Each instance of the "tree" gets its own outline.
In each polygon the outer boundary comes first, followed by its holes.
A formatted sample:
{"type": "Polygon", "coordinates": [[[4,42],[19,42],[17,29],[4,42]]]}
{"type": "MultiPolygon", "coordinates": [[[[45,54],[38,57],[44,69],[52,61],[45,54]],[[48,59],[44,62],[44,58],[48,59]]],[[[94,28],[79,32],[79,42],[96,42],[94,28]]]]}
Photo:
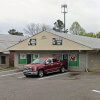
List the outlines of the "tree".
{"type": "Polygon", "coordinates": [[[74,22],[70,28],[70,32],[75,35],[80,35],[78,34],[82,35],[86,34],[85,30],[82,28],[78,22],[74,22]]]}
{"type": "Polygon", "coordinates": [[[27,25],[25,29],[24,30],[26,34],[33,35],[38,33],[42,31],[49,30],[51,29],[50,26],[43,24],[42,25],[33,23],[28,25],[27,25]]]}
{"type": "Polygon", "coordinates": [[[16,35],[23,36],[23,33],[22,32],[18,32],[14,29],[12,29],[7,32],[11,35],[16,35]]]}
{"type": "MultiPolygon", "coordinates": [[[[54,24],[53,30],[58,32],[62,32],[62,30],[64,27],[64,25],[62,21],[61,20],[57,20],[54,24]]],[[[66,30],[66,32],[67,32],[67,31],[66,30]]]]}
{"type": "Polygon", "coordinates": [[[96,38],[100,38],[100,33],[99,31],[96,35],[96,38]]]}
{"type": "Polygon", "coordinates": [[[85,36],[92,37],[96,38],[96,37],[95,33],[91,32],[86,34],[85,35],[85,36]]]}
{"type": "Polygon", "coordinates": [[[80,35],[89,37],[98,38],[96,34],[92,32],[84,34],[78,34],[80,35]]]}

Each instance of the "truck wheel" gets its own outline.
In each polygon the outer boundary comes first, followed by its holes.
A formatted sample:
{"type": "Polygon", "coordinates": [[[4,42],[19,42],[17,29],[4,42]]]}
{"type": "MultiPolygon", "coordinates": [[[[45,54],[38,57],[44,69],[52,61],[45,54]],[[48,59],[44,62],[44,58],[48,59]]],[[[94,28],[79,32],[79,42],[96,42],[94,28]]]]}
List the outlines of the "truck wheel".
{"type": "Polygon", "coordinates": [[[43,77],[44,75],[44,71],[43,70],[39,70],[38,75],[39,77],[43,77]]]}
{"type": "Polygon", "coordinates": [[[64,73],[65,71],[65,66],[62,66],[60,70],[61,73],[64,73]]]}

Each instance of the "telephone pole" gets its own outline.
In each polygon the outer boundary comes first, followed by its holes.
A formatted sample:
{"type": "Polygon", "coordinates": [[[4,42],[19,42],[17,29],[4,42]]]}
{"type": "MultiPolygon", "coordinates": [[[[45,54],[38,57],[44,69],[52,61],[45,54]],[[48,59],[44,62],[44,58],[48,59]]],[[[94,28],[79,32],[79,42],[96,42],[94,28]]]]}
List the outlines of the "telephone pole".
{"type": "Polygon", "coordinates": [[[66,16],[67,10],[66,12],[67,6],[67,4],[63,4],[65,5],[61,5],[61,13],[64,13],[64,34],[66,30],[65,27],[66,29],[66,27],[65,23],[66,25],[66,16]]]}

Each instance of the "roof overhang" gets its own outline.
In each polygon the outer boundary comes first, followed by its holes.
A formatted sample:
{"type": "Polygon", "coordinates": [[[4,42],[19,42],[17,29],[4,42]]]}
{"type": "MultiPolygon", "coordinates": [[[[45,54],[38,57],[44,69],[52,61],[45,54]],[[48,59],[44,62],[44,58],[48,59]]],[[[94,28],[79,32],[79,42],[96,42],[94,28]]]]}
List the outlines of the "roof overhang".
{"type": "Polygon", "coordinates": [[[8,51],[3,51],[3,54],[10,54],[10,52],[8,51]]]}

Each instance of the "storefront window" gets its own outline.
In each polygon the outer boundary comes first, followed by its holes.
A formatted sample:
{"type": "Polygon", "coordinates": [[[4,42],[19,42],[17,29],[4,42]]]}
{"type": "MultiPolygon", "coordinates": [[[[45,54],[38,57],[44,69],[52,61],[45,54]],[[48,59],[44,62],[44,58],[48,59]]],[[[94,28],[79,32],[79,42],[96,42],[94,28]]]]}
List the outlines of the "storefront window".
{"type": "Polygon", "coordinates": [[[6,57],[5,56],[1,56],[0,59],[0,64],[6,64],[6,57]]]}
{"type": "Polygon", "coordinates": [[[77,54],[70,54],[69,57],[69,66],[72,66],[75,67],[73,66],[78,67],[79,65],[79,55],[77,54]]]}
{"type": "Polygon", "coordinates": [[[35,59],[39,58],[39,54],[27,54],[21,53],[23,54],[19,54],[19,64],[28,64],[35,60],[35,59]]]}
{"type": "Polygon", "coordinates": [[[57,58],[57,60],[63,60],[62,54],[53,54],[53,57],[57,58]]]}
{"type": "Polygon", "coordinates": [[[39,54],[33,54],[33,59],[35,59],[39,58],[39,54]]]}
{"type": "Polygon", "coordinates": [[[32,62],[33,61],[41,56],[38,55],[40,54],[33,54],[32,58],[32,62]]]}
{"type": "Polygon", "coordinates": [[[19,64],[26,64],[27,61],[26,54],[22,53],[23,54],[19,54],[19,59],[18,57],[19,61],[19,64]]]}

